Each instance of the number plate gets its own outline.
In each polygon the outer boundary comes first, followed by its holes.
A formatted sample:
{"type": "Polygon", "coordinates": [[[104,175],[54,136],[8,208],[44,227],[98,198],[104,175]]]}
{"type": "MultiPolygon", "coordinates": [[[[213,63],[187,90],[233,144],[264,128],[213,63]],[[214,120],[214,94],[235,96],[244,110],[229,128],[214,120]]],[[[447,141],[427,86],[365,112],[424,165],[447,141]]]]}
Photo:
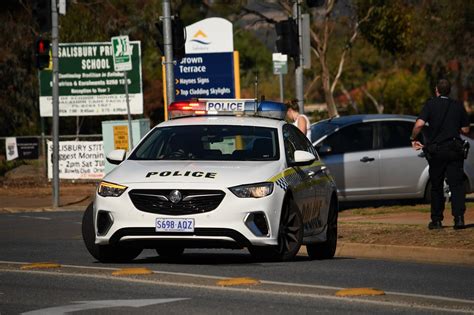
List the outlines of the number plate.
{"type": "Polygon", "coordinates": [[[158,232],[194,232],[194,219],[174,218],[156,218],[155,225],[155,231],[158,232]]]}

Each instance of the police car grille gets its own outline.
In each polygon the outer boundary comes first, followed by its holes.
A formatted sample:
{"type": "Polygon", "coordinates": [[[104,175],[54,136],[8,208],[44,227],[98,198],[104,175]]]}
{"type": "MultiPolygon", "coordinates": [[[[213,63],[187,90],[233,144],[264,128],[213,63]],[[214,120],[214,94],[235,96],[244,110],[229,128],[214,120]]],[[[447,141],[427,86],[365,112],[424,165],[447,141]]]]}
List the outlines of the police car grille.
{"type": "Polygon", "coordinates": [[[191,214],[208,212],[217,208],[225,196],[225,192],[218,190],[179,190],[182,195],[181,201],[174,203],[169,200],[169,195],[172,190],[153,190],[155,189],[139,190],[138,189],[129,191],[129,195],[135,207],[141,211],[160,214],[173,215],[191,214]]]}

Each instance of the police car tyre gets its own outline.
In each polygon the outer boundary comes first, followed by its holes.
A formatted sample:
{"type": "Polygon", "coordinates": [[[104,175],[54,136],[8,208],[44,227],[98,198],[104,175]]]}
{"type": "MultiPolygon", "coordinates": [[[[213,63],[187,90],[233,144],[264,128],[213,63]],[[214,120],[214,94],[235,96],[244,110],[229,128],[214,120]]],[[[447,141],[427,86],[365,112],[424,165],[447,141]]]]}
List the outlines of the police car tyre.
{"type": "Polygon", "coordinates": [[[337,243],[337,229],[338,209],[337,202],[332,198],[329,210],[328,219],[327,238],[325,242],[319,243],[309,244],[306,246],[308,255],[311,259],[330,259],[334,257],[336,251],[337,243]]]}
{"type": "Polygon", "coordinates": [[[142,248],[120,246],[104,245],[99,245],[95,244],[95,233],[93,215],[93,204],[91,203],[86,209],[83,216],[82,225],[82,233],[83,239],[87,249],[92,256],[99,261],[104,263],[107,262],[127,262],[132,260],[138,256],[141,252],[142,248]]]}
{"type": "Polygon", "coordinates": [[[295,203],[291,197],[287,197],[283,204],[278,235],[278,246],[267,246],[265,247],[253,246],[249,248],[250,253],[258,260],[271,261],[288,261],[293,259],[300,249],[303,239],[303,232],[304,234],[302,216],[295,203]]]}
{"type": "Polygon", "coordinates": [[[155,249],[159,256],[163,258],[176,258],[182,255],[185,249],[182,247],[163,247],[161,248],[157,248],[155,249]]]}

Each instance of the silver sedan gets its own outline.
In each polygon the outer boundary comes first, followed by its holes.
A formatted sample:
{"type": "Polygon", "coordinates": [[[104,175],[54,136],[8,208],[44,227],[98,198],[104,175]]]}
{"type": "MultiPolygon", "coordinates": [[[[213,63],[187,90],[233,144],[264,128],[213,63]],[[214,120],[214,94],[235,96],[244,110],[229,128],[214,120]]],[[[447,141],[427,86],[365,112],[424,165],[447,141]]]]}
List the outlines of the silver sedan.
{"type": "MultiPolygon", "coordinates": [[[[391,199],[424,199],[428,202],[431,198],[431,186],[428,173],[428,164],[421,151],[416,151],[412,149],[409,139],[416,117],[404,115],[377,115],[359,115],[345,116],[321,121],[311,125],[312,142],[336,181],[340,201],[376,200],[391,199]]],[[[471,152],[464,164],[465,182],[466,192],[472,192],[474,181],[474,156],[471,152]]],[[[472,139],[464,138],[471,142],[471,148],[474,148],[472,139]]]]}

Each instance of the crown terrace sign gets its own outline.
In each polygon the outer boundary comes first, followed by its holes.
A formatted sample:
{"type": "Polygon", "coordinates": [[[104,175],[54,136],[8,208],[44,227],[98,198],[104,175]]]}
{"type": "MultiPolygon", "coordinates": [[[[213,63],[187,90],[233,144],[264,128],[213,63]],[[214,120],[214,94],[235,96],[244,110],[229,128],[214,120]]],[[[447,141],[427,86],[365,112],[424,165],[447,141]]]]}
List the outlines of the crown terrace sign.
{"type": "Polygon", "coordinates": [[[208,18],[190,25],[186,27],[186,31],[187,37],[185,45],[186,54],[182,59],[178,60],[174,66],[175,88],[175,100],[177,101],[195,98],[240,98],[240,81],[238,52],[234,52],[233,41],[233,28],[232,23],[227,20],[220,18],[208,18]]]}

